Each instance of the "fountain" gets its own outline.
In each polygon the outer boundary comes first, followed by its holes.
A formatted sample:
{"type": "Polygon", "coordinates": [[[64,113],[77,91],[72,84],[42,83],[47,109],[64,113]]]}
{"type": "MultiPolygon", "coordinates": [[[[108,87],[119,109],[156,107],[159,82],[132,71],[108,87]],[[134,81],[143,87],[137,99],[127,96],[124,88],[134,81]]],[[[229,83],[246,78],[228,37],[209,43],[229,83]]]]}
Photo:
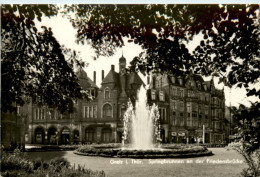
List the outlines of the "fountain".
{"type": "Polygon", "coordinates": [[[129,142],[128,138],[129,140],[130,138],[130,145],[129,147],[133,149],[153,149],[155,146],[155,144],[158,144],[160,140],[159,113],[158,108],[154,103],[151,107],[147,105],[147,100],[146,91],[144,87],[141,87],[138,94],[138,98],[136,101],[135,106],[135,110],[134,108],[130,100],[129,99],[128,106],[128,107],[125,113],[123,121],[124,123],[124,129],[122,141],[123,146],[125,146],[126,142],[129,142]]]}
{"type": "Polygon", "coordinates": [[[138,92],[138,96],[134,107],[130,100],[129,100],[127,109],[125,113],[123,121],[124,125],[122,141],[122,144],[113,144],[91,145],[83,146],[77,149],[74,153],[81,155],[99,156],[106,157],[136,158],[162,158],[185,157],[192,157],[197,156],[212,155],[212,152],[205,147],[200,146],[180,145],[168,145],[160,146],[160,127],[158,106],[154,104],[151,106],[147,105],[147,97],[145,88],[142,86],[138,92]]]}

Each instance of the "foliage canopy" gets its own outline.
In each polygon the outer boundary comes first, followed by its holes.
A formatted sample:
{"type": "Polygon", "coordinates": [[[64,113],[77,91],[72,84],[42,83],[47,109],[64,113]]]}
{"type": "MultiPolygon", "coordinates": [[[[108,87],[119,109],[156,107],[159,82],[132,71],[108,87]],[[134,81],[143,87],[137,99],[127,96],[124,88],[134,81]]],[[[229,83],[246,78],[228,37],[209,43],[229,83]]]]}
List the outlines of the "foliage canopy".
{"type": "Polygon", "coordinates": [[[80,88],[75,73],[74,75],[73,66],[78,65],[82,65],[82,63],[76,52],[66,48],[60,45],[53,35],[52,30],[42,25],[42,31],[38,31],[35,25],[35,20],[41,21],[43,15],[50,17],[55,15],[59,12],[57,6],[51,5],[1,5],[1,25],[2,23],[1,34],[2,38],[1,45],[1,67],[2,87],[1,91],[2,99],[1,108],[3,112],[16,110],[13,103],[16,103],[22,105],[25,101],[24,96],[28,96],[33,98],[37,97],[38,103],[41,104],[47,104],[52,107],[58,107],[61,112],[68,110],[72,111],[73,99],[81,97],[80,88]]]}
{"type": "Polygon", "coordinates": [[[66,15],[70,18],[73,26],[77,29],[77,41],[80,43],[89,43],[95,49],[97,56],[111,56],[115,52],[116,48],[124,46],[124,38],[128,38],[128,41],[139,45],[143,48],[143,52],[132,61],[130,69],[145,72],[168,72],[175,73],[180,71],[187,72],[192,69],[197,73],[208,76],[213,74],[220,77],[220,81],[225,83],[225,85],[232,86],[238,84],[239,88],[243,86],[248,89],[248,96],[253,95],[260,95],[260,90],[253,89],[249,90],[248,85],[253,83],[259,82],[260,71],[259,70],[259,24],[257,13],[259,10],[259,5],[176,5],[151,4],[147,5],[79,5],[65,6],[64,15],[71,11],[75,16],[66,15]],[[186,44],[191,42],[195,35],[201,35],[201,41],[192,53],[189,51],[186,44]],[[231,68],[233,72],[226,72],[231,68]]]}

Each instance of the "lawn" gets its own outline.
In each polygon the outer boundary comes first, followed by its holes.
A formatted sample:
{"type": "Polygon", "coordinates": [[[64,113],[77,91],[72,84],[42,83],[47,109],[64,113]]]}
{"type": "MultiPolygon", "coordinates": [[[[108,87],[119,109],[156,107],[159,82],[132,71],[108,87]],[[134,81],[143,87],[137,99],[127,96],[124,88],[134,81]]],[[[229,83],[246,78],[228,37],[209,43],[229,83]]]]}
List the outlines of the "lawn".
{"type": "Polygon", "coordinates": [[[244,159],[238,154],[232,150],[227,151],[226,149],[222,148],[210,148],[215,155],[211,156],[191,158],[177,159],[160,159],[155,163],[148,159],[141,159],[133,161],[128,158],[124,159],[116,158],[92,157],[75,155],[72,151],[60,152],[31,152],[27,153],[30,158],[42,158],[46,160],[55,156],[61,156],[68,160],[72,164],[79,165],[77,164],[83,165],[87,168],[94,170],[104,170],[107,176],[115,177],[120,176],[124,177],[133,176],[137,177],[139,176],[146,177],[146,176],[153,177],[164,176],[188,177],[186,176],[193,177],[233,177],[231,176],[237,177],[246,165],[245,163],[216,163],[207,163],[207,161],[227,160],[231,160],[238,161],[244,159]],[[173,160],[170,163],[169,160],[173,160]]]}

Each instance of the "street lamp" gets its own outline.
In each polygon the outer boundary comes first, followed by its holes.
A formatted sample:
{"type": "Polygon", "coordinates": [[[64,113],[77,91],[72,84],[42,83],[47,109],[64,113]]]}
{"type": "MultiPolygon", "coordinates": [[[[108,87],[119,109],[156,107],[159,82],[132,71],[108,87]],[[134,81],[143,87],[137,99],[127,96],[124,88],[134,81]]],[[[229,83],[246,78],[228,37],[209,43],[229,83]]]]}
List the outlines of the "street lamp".
{"type": "Polygon", "coordinates": [[[57,145],[58,147],[58,131],[55,131],[56,137],[57,145]]]}

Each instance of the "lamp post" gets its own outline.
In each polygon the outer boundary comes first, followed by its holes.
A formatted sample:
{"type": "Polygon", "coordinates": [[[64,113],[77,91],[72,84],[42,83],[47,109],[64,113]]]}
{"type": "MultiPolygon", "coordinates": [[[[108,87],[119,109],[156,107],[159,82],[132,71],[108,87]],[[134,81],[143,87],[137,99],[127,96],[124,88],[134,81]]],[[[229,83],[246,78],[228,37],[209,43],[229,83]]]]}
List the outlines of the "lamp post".
{"type": "Polygon", "coordinates": [[[55,131],[56,137],[57,145],[58,147],[58,131],[55,131]]]}
{"type": "Polygon", "coordinates": [[[202,134],[203,132],[202,136],[203,144],[205,144],[205,125],[203,123],[203,130],[202,134]]]}

